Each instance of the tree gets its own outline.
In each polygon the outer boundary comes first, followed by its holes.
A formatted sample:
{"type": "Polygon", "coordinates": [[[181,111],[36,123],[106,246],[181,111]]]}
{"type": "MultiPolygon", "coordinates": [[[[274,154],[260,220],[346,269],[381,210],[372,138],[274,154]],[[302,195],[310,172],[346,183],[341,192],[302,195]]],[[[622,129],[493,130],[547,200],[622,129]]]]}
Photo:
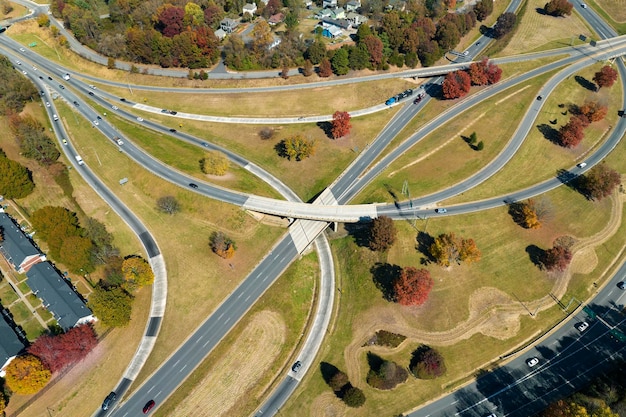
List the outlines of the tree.
{"type": "Polygon", "coordinates": [[[474,7],[474,11],[476,15],[476,19],[481,22],[487,18],[493,11],[493,0],[482,0],[478,2],[474,7]]]}
{"type": "Polygon", "coordinates": [[[213,175],[222,176],[226,174],[228,170],[229,164],[228,158],[222,153],[218,151],[209,151],[205,153],[204,159],[203,157],[200,162],[200,167],[202,172],[208,175],[213,175]]]}
{"type": "Polygon", "coordinates": [[[383,61],[383,44],[380,38],[372,34],[364,37],[363,42],[369,55],[369,61],[373,69],[379,69],[383,61]]]}
{"type": "Polygon", "coordinates": [[[58,260],[64,264],[68,269],[69,271],[77,274],[81,272],[93,272],[95,269],[91,261],[91,257],[93,248],[93,244],[89,238],[75,235],[77,236],[68,236],[62,240],[61,246],[59,250],[58,260]]]}
{"type": "Polygon", "coordinates": [[[211,235],[209,241],[209,245],[212,251],[221,257],[225,259],[231,258],[234,254],[236,249],[235,242],[231,238],[227,236],[222,232],[215,231],[211,235]]]}
{"type": "Polygon", "coordinates": [[[468,70],[470,77],[472,85],[480,85],[493,84],[499,81],[501,77],[502,70],[496,65],[488,61],[488,58],[484,57],[480,62],[476,62],[471,64],[468,70]]]}
{"type": "Polygon", "coordinates": [[[6,367],[5,381],[9,389],[15,393],[23,395],[28,395],[36,393],[42,389],[49,381],[51,377],[51,372],[36,356],[29,354],[17,357],[6,367]]]}
{"type": "Polygon", "coordinates": [[[496,38],[500,38],[511,31],[515,26],[517,17],[514,13],[510,12],[506,12],[499,16],[493,28],[493,33],[496,38]]]}
{"type": "Polygon", "coordinates": [[[122,268],[122,273],[126,281],[131,283],[140,287],[151,285],[154,281],[154,274],[150,265],[146,260],[138,256],[130,256],[123,261],[122,268]]]}
{"type": "Polygon", "coordinates": [[[433,286],[433,281],[429,272],[425,269],[417,269],[413,267],[407,267],[402,269],[400,276],[394,281],[394,291],[396,300],[399,304],[407,306],[417,306],[421,305],[426,301],[433,286]]]}
{"type": "Polygon", "coordinates": [[[4,417],[5,415],[6,402],[5,397],[3,392],[0,392],[0,416],[4,417]]]}
{"type": "Polygon", "coordinates": [[[119,255],[119,250],[113,246],[113,237],[106,229],[105,225],[94,218],[88,217],[86,220],[84,229],[86,237],[90,239],[93,245],[91,253],[92,264],[105,264],[110,257],[119,255]]]}
{"type": "Polygon", "coordinates": [[[319,76],[324,78],[329,77],[331,76],[333,72],[332,70],[332,66],[328,58],[324,58],[320,61],[318,69],[318,74],[319,76]]]}
{"type": "Polygon", "coordinates": [[[336,392],[337,392],[341,391],[343,387],[350,383],[348,377],[345,373],[341,371],[337,371],[330,379],[329,382],[329,386],[336,392]]]}
{"type": "Polygon", "coordinates": [[[453,99],[457,98],[462,97],[468,93],[470,89],[471,85],[471,80],[469,75],[465,71],[457,70],[458,71],[451,72],[446,75],[442,85],[443,93],[443,97],[447,99],[453,99]]]}
{"type": "Polygon", "coordinates": [[[584,124],[583,120],[579,117],[573,115],[568,122],[559,129],[558,137],[558,141],[559,145],[569,148],[574,148],[581,142],[584,137],[584,124]]]}
{"type": "Polygon", "coordinates": [[[78,219],[75,213],[63,207],[45,206],[32,212],[31,220],[32,226],[43,240],[48,241],[51,234],[54,230],[61,230],[64,232],[62,237],[78,234],[78,219]]]}
{"type": "Polygon", "coordinates": [[[183,8],[175,6],[171,4],[165,4],[156,10],[158,22],[157,28],[165,37],[171,38],[179,34],[183,31],[184,27],[183,18],[184,20],[185,11],[183,8]]]}
{"type": "Polygon", "coordinates": [[[314,42],[309,46],[305,54],[306,58],[311,61],[312,64],[319,64],[326,56],[326,47],[324,43],[320,38],[316,38],[314,42]]]}
{"type": "Polygon", "coordinates": [[[434,379],[445,374],[446,370],[445,362],[443,356],[435,349],[425,345],[422,345],[415,350],[412,355],[412,359],[409,368],[416,378],[425,379],[434,379]]]}
{"type": "Polygon", "coordinates": [[[303,71],[303,75],[306,77],[308,77],[312,75],[314,71],[314,69],[313,65],[311,61],[307,59],[304,64],[303,71]]]}
{"type": "Polygon", "coordinates": [[[259,131],[259,135],[262,140],[267,140],[271,139],[274,136],[275,130],[269,127],[264,127],[259,131]]]}
{"type": "Polygon", "coordinates": [[[357,408],[362,406],[365,402],[365,397],[363,392],[358,388],[351,385],[344,391],[342,399],[347,406],[354,408],[357,408]]]}
{"type": "Polygon", "coordinates": [[[180,211],[180,204],[174,196],[163,196],[158,199],[156,203],[158,209],[164,213],[172,215],[180,211]]]}
{"type": "Polygon", "coordinates": [[[382,390],[389,390],[395,388],[397,385],[406,381],[408,377],[408,373],[406,369],[400,366],[393,361],[385,360],[369,352],[368,355],[371,367],[366,378],[367,383],[374,388],[382,390]]]}
{"type": "Polygon", "coordinates": [[[577,109],[580,114],[580,116],[588,121],[587,125],[588,124],[598,121],[600,121],[605,118],[608,112],[608,107],[599,103],[598,101],[587,101],[581,106],[577,109]]]}
{"type": "Polygon", "coordinates": [[[388,249],[395,243],[397,232],[394,222],[389,216],[380,216],[372,220],[368,240],[369,248],[374,251],[384,252],[388,249]]]}
{"type": "Polygon", "coordinates": [[[344,75],[348,73],[350,69],[349,66],[349,57],[348,52],[346,48],[343,47],[336,51],[332,58],[331,63],[333,71],[336,75],[344,75]]]}
{"type": "Polygon", "coordinates": [[[572,10],[573,6],[569,1],[565,0],[552,0],[544,5],[544,10],[546,14],[558,17],[566,15],[571,15],[572,10]]]}
{"type": "Polygon", "coordinates": [[[336,139],[343,137],[349,134],[351,127],[350,121],[351,117],[349,113],[344,111],[336,111],[333,115],[332,125],[331,132],[333,138],[336,139]]]}
{"type": "Polygon", "coordinates": [[[529,229],[537,229],[541,227],[541,223],[535,207],[535,199],[529,199],[525,202],[517,202],[509,205],[509,213],[515,222],[524,228],[529,229]]]}
{"type": "Polygon", "coordinates": [[[290,160],[300,161],[315,154],[316,146],[315,140],[308,140],[300,135],[296,135],[282,140],[276,147],[280,156],[285,157],[290,160]]]}
{"type": "Polygon", "coordinates": [[[567,267],[571,261],[572,257],[571,251],[567,247],[556,245],[551,248],[545,251],[542,263],[546,270],[551,271],[564,271],[567,267]]]}
{"type": "Polygon", "coordinates": [[[88,306],[104,325],[110,327],[125,327],[130,321],[132,309],[132,296],[126,292],[123,288],[116,286],[109,287],[97,286],[91,294],[88,301],[88,306]]]}
{"type": "Polygon", "coordinates": [[[5,153],[0,148],[0,190],[2,190],[2,195],[8,199],[17,199],[27,197],[34,189],[35,185],[32,180],[30,171],[28,169],[17,162],[7,158],[5,153]]]}
{"type": "Polygon", "coordinates": [[[621,177],[619,172],[611,168],[604,162],[598,164],[593,167],[582,176],[579,181],[579,185],[584,195],[593,200],[600,200],[611,195],[615,189],[621,182],[621,177]]]}
{"type": "Polygon", "coordinates": [[[479,261],[481,257],[481,252],[477,247],[473,239],[469,239],[457,238],[454,233],[449,233],[445,234],[440,234],[435,240],[430,247],[430,254],[440,266],[449,267],[452,261],[457,263],[466,262],[470,263],[479,261]]]}
{"type": "Polygon", "coordinates": [[[614,84],[617,79],[618,74],[616,70],[608,65],[604,65],[600,71],[595,73],[593,80],[598,86],[598,90],[604,87],[610,87],[614,84]]]}
{"type": "Polygon", "coordinates": [[[65,333],[56,335],[48,334],[40,336],[27,350],[31,354],[39,358],[52,373],[58,372],[73,364],[77,363],[83,359],[94,349],[98,342],[97,336],[91,324],[84,324],[70,329],[65,333]]]}
{"type": "Polygon", "coordinates": [[[43,165],[50,165],[59,158],[60,153],[55,144],[46,134],[43,125],[38,121],[29,115],[22,117],[18,114],[14,114],[9,117],[9,124],[11,131],[16,137],[20,146],[20,150],[25,157],[33,159],[43,165]]]}
{"type": "Polygon", "coordinates": [[[285,80],[289,78],[289,68],[287,65],[283,65],[283,67],[280,74],[281,78],[285,79],[285,80]]]}
{"type": "MultiPolygon", "coordinates": [[[[266,20],[260,20],[254,27],[251,34],[252,39],[252,49],[254,53],[258,56],[267,51],[269,47],[274,41],[271,29],[269,25],[266,20]]],[[[266,10],[269,6],[269,2],[266,8],[266,10]]],[[[270,0],[271,2],[276,0],[270,0]]]]}

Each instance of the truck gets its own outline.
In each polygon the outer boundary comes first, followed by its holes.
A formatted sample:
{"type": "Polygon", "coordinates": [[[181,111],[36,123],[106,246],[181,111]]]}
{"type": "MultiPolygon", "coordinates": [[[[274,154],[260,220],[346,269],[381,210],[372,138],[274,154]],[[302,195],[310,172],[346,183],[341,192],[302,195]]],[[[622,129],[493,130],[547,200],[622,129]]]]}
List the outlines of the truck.
{"type": "Polygon", "coordinates": [[[78,164],[80,165],[84,165],[84,162],[80,155],[76,155],[75,158],[78,164]]]}
{"type": "Polygon", "coordinates": [[[396,102],[396,98],[395,96],[390,98],[385,102],[386,105],[390,105],[396,102]]]}

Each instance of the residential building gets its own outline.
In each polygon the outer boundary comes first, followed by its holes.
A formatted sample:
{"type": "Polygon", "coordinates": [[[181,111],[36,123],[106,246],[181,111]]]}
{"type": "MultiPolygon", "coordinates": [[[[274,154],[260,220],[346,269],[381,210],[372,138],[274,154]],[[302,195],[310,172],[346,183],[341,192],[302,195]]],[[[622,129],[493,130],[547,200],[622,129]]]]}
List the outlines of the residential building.
{"type": "Polygon", "coordinates": [[[345,19],[351,22],[352,26],[356,28],[362,24],[367,22],[367,17],[357,13],[353,12],[348,12],[346,15],[345,19]]]}
{"type": "Polygon", "coordinates": [[[353,11],[357,11],[361,6],[361,1],[359,0],[350,0],[346,3],[345,8],[347,12],[353,11]]]}
{"type": "Polygon", "coordinates": [[[316,14],[316,18],[321,19],[332,19],[334,15],[331,9],[322,9],[316,14]]]}
{"type": "Polygon", "coordinates": [[[236,28],[238,26],[238,22],[235,20],[228,18],[224,18],[220,23],[220,27],[225,33],[229,34],[233,32],[236,28]]]}
{"type": "Polygon", "coordinates": [[[326,23],[322,23],[322,36],[332,39],[343,35],[343,33],[342,29],[335,25],[330,24],[326,23]]]}
{"type": "Polygon", "coordinates": [[[27,284],[35,295],[42,300],[42,303],[55,318],[59,325],[65,330],[81,324],[95,320],[90,309],[86,306],[84,301],[57,270],[48,262],[41,262],[31,267],[27,274],[27,284]]]}
{"type": "Polygon", "coordinates": [[[13,359],[26,347],[21,338],[20,338],[15,330],[15,326],[9,315],[7,313],[3,308],[0,315],[0,377],[4,377],[6,368],[13,359]]]}
{"type": "Polygon", "coordinates": [[[224,39],[225,38],[227,34],[226,33],[223,29],[220,28],[215,31],[214,34],[220,41],[224,39]]]}
{"type": "Polygon", "coordinates": [[[0,228],[2,232],[3,239],[0,243],[0,252],[4,257],[13,267],[18,273],[26,273],[34,264],[45,261],[46,257],[34,244],[29,237],[25,234],[14,220],[0,208],[0,228]]]}
{"type": "Polygon", "coordinates": [[[352,26],[352,22],[346,19],[322,19],[322,22],[331,25],[339,27],[340,29],[347,30],[351,28],[352,26]]]}
{"type": "Polygon", "coordinates": [[[279,12],[279,13],[272,15],[268,20],[268,24],[272,26],[276,25],[280,23],[285,19],[285,15],[284,14],[279,12]]]}
{"type": "Polygon", "coordinates": [[[248,3],[243,6],[243,10],[242,13],[243,15],[248,14],[251,16],[252,16],[256,13],[257,9],[257,7],[256,3],[248,3]]]}
{"type": "Polygon", "coordinates": [[[332,13],[333,13],[332,18],[335,19],[341,19],[345,18],[345,12],[343,8],[336,7],[331,9],[332,13]]]}
{"type": "Polygon", "coordinates": [[[323,0],[322,7],[323,8],[336,8],[338,4],[337,5],[337,0],[323,0]]]}

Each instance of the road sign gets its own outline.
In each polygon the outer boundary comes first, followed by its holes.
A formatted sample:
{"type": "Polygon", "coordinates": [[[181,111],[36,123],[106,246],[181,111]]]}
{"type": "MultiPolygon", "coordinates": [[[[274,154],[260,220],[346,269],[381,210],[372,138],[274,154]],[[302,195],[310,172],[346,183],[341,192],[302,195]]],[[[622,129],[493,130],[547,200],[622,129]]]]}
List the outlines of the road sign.
{"type": "Polygon", "coordinates": [[[596,316],[596,314],[590,307],[586,306],[584,308],[583,306],[583,311],[591,318],[595,318],[596,316]]]}

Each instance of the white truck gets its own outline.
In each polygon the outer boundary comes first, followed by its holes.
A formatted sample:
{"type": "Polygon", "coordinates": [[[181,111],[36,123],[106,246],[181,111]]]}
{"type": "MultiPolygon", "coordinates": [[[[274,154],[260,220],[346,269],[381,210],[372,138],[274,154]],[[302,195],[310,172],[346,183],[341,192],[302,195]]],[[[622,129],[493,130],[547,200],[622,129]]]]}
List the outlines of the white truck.
{"type": "Polygon", "coordinates": [[[80,155],[76,155],[75,158],[78,164],[80,165],[84,165],[84,162],[80,155]]]}

